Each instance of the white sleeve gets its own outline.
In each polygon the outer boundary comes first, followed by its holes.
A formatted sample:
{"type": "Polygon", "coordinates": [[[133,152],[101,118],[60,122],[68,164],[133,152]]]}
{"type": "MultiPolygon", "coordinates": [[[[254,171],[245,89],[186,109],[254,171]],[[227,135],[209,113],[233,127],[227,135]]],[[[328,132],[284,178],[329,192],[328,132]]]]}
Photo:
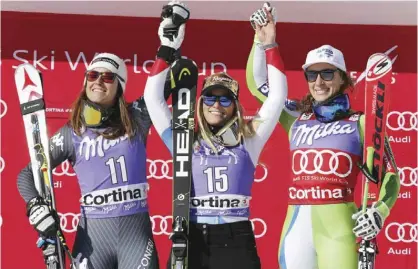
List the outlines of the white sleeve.
{"type": "Polygon", "coordinates": [[[163,141],[169,150],[172,155],[172,142],[171,119],[172,115],[164,97],[164,88],[167,75],[170,69],[167,63],[160,59],[157,59],[152,68],[152,70],[147,80],[144,92],[144,98],[147,108],[150,117],[156,130],[163,141]]]}
{"type": "Polygon", "coordinates": [[[269,93],[261,108],[256,115],[253,120],[254,121],[258,122],[255,135],[252,137],[245,139],[245,145],[254,165],[257,165],[259,157],[264,146],[274,130],[284,106],[288,91],[287,80],[284,71],[283,63],[277,46],[265,51],[266,54],[267,72],[269,88],[269,93]]]}
{"type": "Polygon", "coordinates": [[[267,71],[266,54],[264,50],[260,45],[256,44],[255,44],[254,48],[254,52],[252,66],[252,72],[253,76],[257,89],[258,89],[263,86],[268,87],[267,82],[268,82],[267,71]]]}

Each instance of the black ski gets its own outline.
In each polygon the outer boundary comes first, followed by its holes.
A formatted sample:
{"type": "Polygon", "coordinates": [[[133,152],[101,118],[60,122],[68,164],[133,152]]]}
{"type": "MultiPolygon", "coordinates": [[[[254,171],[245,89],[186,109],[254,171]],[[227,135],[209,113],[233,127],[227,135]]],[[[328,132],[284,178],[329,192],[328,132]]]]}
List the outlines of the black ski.
{"type": "Polygon", "coordinates": [[[172,247],[171,260],[172,268],[179,269],[184,269],[188,268],[187,255],[188,257],[188,235],[190,200],[190,194],[192,175],[192,166],[191,162],[193,141],[194,139],[196,91],[198,78],[198,69],[196,65],[192,60],[186,59],[179,59],[172,64],[170,79],[172,91],[173,117],[172,123],[173,137],[173,233],[170,238],[172,241],[172,247]]]}

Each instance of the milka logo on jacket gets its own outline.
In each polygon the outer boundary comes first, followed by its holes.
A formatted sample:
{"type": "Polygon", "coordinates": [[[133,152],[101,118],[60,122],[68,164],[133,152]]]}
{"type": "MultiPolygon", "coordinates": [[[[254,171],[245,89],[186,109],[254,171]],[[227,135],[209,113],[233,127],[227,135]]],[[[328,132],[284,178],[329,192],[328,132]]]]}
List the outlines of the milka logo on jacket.
{"type": "Polygon", "coordinates": [[[84,137],[80,144],[79,149],[79,155],[82,156],[83,154],[83,150],[85,147],[85,159],[88,160],[92,157],[96,157],[96,153],[99,157],[103,157],[105,152],[106,151],[112,147],[127,139],[129,137],[126,135],[122,137],[121,137],[111,140],[106,139],[102,136],[99,136],[93,139],[87,136],[84,137]]]}
{"type": "Polygon", "coordinates": [[[336,135],[351,134],[356,130],[352,128],[350,124],[346,124],[341,126],[339,121],[337,121],[332,123],[328,123],[324,125],[322,124],[318,124],[310,127],[306,125],[308,124],[299,125],[293,137],[292,141],[296,141],[296,146],[299,146],[299,144],[305,144],[312,145],[314,140],[332,135],[336,135]]]}

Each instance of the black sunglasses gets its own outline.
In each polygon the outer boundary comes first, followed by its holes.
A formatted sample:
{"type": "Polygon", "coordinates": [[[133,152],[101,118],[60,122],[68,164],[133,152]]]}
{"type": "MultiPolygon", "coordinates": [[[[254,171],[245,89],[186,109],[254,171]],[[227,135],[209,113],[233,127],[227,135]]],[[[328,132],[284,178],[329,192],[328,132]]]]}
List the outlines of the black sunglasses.
{"type": "Polygon", "coordinates": [[[329,81],[333,80],[335,72],[339,70],[337,69],[323,69],[325,70],[315,71],[306,71],[304,72],[306,80],[309,82],[314,82],[317,80],[318,74],[320,75],[321,79],[325,81],[329,81]]]}

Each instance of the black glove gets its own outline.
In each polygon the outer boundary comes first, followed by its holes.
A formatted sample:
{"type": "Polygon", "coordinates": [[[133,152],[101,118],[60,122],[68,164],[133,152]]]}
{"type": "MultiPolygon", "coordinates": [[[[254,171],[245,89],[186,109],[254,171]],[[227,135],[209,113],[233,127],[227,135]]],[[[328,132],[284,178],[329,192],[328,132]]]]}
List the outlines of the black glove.
{"type": "Polygon", "coordinates": [[[49,206],[42,197],[35,197],[27,203],[27,214],[30,223],[42,236],[47,237],[52,237],[56,236],[58,229],[58,217],[55,211],[51,210],[49,206]]]}

